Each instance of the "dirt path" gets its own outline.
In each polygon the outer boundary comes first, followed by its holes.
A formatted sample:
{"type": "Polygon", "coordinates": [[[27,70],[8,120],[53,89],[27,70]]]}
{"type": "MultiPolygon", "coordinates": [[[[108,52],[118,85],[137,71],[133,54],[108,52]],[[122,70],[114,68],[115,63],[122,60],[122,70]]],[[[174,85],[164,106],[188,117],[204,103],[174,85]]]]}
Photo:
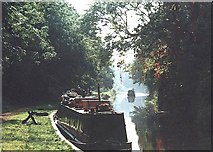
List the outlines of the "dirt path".
{"type": "Polygon", "coordinates": [[[9,112],[4,113],[0,115],[0,123],[3,123],[9,120],[11,116],[15,115],[21,112],[26,111],[27,108],[22,108],[9,112]]]}

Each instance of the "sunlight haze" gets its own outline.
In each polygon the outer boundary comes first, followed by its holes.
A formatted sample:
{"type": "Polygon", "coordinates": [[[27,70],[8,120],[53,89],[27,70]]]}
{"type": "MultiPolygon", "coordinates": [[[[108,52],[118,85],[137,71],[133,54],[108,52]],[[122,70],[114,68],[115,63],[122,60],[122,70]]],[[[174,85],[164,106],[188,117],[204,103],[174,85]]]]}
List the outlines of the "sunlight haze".
{"type": "Polygon", "coordinates": [[[83,13],[84,15],[85,10],[89,9],[90,6],[94,0],[64,0],[67,2],[73,5],[73,6],[77,11],[78,13],[82,15],[83,13]]]}

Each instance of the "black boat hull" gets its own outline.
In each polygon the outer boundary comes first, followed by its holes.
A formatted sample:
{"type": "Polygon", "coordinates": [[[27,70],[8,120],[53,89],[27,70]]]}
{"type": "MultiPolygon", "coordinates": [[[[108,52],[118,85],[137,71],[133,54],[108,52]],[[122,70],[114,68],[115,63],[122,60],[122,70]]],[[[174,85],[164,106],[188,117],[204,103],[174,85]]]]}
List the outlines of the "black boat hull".
{"type": "Polygon", "coordinates": [[[78,141],[74,136],[74,135],[71,134],[67,128],[62,125],[58,123],[56,123],[56,125],[60,131],[66,138],[67,140],[80,149],[84,151],[91,150],[116,150],[127,151],[131,152],[132,151],[131,142],[128,142],[124,144],[112,143],[103,143],[99,142],[98,144],[98,142],[94,143],[83,143],[78,141]]]}
{"type": "Polygon", "coordinates": [[[127,138],[125,126],[124,117],[122,113],[116,114],[118,113],[112,114],[98,114],[94,115],[90,114],[85,114],[79,113],[68,107],[61,104],[57,112],[54,117],[54,120],[57,126],[63,135],[73,144],[80,149],[84,151],[91,150],[120,150],[131,151],[132,147],[131,146],[131,142],[127,142],[127,138]]]}

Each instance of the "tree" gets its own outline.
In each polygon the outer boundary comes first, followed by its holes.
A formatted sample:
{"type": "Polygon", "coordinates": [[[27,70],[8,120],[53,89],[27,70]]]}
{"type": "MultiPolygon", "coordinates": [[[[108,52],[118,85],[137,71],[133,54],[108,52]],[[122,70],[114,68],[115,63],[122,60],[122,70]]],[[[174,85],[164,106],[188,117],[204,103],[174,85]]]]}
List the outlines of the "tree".
{"type": "Polygon", "coordinates": [[[32,2],[28,3],[14,3],[4,2],[2,8],[3,16],[2,14],[3,19],[2,24],[3,22],[3,28],[2,32],[3,40],[3,63],[5,68],[14,63],[19,62],[27,58],[32,58],[34,62],[38,64],[42,61],[46,59],[52,59],[55,55],[54,48],[50,44],[48,40],[47,35],[48,28],[47,23],[44,18],[44,13],[42,12],[43,6],[39,3],[32,2]]]}
{"type": "MultiPolygon", "coordinates": [[[[80,25],[81,32],[83,36],[83,41],[87,49],[86,54],[89,61],[93,64],[96,71],[97,78],[96,83],[98,82],[100,85],[100,87],[107,89],[111,89],[113,85],[113,81],[112,80],[113,76],[113,72],[112,71],[109,67],[111,64],[112,50],[107,48],[108,47],[104,44],[100,34],[101,29],[98,26],[98,18],[96,18],[96,16],[91,15],[90,11],[94,11],[89,9],[81,19],[81,27],[80,25]]],[[[97,88],[98,87],[93,88],[96,90],[97,88]]]]}
{"type": "Polygon", "coordinates": [[[48,28],[46,20],[45,22],[43,11],[42,13],[43,6],[39,3],[32,2],[28,3],[14,2],[9,3],[5,1],[2,5],[2,17],[3,21],[2,36],[3,43],[2,47],[3,51],[2,55],[3,65],[3,97],[7,96],[14,99],[23,100],[23,97],[30,94],[28,90],[31,81],[29,77],[33,72],[34,66],[38,65],[46,60],[51,60],[56,54],[48,39],[47,35],[48,28]]]}
{"type": "MultiPolygon", "coordinates": [[[[19,104],[22,102],[27,103],[29,99],[29,103],[53,99],[58,100],[62,92],[68,89],[80,87],[87,92],[97,85],[96,82],[100,69],[95,67],[99,65],[105,68],[109,65],[108,58],[101,57],[106,61],[102,62],[96,58],[104,55],[100,52],[103,50],[101,42],[89,43],[96,38],[91,39],[87,37],[87,33],[83,33],[81,29],[81,22],[80,17],[72,6],[63,2],[51,3],[30,2],[28,3],[22,2],[6,3],[3,4],[3,56],[3,100],[11,100],[15,103],[19,104]],[[96,57],[90,57],[93,53],[96,57]]],[[[109,78],[110,74],[104,77],[109,78]]]]}
{"type": "Polygon", "coordinates": [[[158,110],[165,110],[169,112],[168,119],[164,120],[160,119],[160,123],[163,128],[159,128],[165,141],[165,149],[210,149],[210,143],[210,98],[210,36],[209,32],[211,28],[210,19],[210,3],[154,3],[146,2],[142,3],[138,2],[98,2],[94,4],[92,14],[106,25],[110,26],[113,31],[105,39],[110,49],[115,49],[121,53],[133,48],[135,55],[137,59],[133,68],[133,78],[139,83],[144,82],[148,87],[150,91],[150,98],[154,103],[157,102],[158,110]],[[132,31],[129,25],[129,14],[136,14],[137,24],[132,31]],[[156,100],[153,100],[155,95],[157,96],[156,100]],[[202,92],[202,97],[200,92],[202,92]]]}

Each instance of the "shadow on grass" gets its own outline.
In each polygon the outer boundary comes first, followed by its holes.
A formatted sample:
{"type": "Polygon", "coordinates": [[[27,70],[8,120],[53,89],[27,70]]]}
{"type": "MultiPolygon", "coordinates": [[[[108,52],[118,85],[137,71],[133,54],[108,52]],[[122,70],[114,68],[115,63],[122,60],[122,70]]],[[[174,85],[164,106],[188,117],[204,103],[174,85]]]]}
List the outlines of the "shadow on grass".
{"type": "Polygon", "coordinates": [[[14,119],[10,120],[7,121],[3,123],[5,124],[21,124],[22,121],[17,119],[14,119]]]}
{"type": "Polygon", "coordinates": [[[6,101],[2,102],[2,114],[7,112],[11,112],[15,111],[19,109],[26,109],[26,111],[29,110],[53,110],[57,109],[58,105],[59,105],[60,101],[50,102],[45,102],[45,101],[42,103],[38,102],[37,104],[33,103],[35,104],[18,104],[6,102],[4,102],[6,101]]]}
{"type": "MultiPolygon", "coordinates": [[[[26,124],[22,124],[22,121],[24,120],[13,119],[9,120],[3,123],[6,125],[10,124],[13,125],[27,125],[27,126],[31,125],[35,125],[32,120],[28,120],[26,124]]],[[[41,123],[36,124],[39,125],[41,125],[41,123]]]]}

